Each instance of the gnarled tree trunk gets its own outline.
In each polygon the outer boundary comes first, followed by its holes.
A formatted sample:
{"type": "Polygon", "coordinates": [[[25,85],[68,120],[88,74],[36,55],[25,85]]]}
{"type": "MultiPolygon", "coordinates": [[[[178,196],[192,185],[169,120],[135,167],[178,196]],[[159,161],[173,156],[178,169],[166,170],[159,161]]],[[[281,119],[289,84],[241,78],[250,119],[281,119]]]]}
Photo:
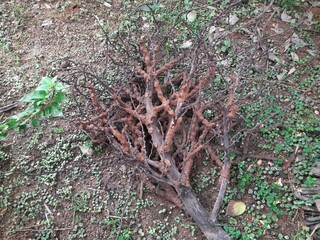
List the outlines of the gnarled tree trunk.
{"type": "Polygon", "coordinates": [[[209,212],[205,209],[193,192],[191,188],[187,188],[183,186],[176,187],[176,189],[183,204],[183,209],[191,216],[208,240],[227,240],[231,239],[219,224],[216,224],[210,220],[210,216],[209,212]]]}

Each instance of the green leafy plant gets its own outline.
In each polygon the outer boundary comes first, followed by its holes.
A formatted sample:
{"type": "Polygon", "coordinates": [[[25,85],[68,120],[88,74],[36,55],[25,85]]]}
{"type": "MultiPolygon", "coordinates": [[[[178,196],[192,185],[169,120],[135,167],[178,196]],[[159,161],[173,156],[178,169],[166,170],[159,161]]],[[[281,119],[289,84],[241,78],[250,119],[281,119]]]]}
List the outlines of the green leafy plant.
{"type": "Polygon", "coordinates": [[[155,11],[159,10],[160,7],[159,4],[158,5],[155,1],[153,4],[147,4],[140,6],[140,10],[148,12],[151,11],[155,11]]]}
{"type": "Polygon", "coordinates": [[[279,186],[275,184],[272,184],[271,187],[265,182],[261,182],[259,190],[257,192],[257,196],[261,198],[259,199],[265,200],[268,207],[277,214],[280,215],[284,214],[283,213],[283,211],[278,208],[279,190],[279,186]]]}
{"type": "Polygon", "coordinates": [[[281,7],[288,10],[292,10],[296,4],[300,2],[299,0],[275,0],[275,3],[281,7]]]}
{"type": "Polygon", "coordinates": [[[218,52],[223,53],[227,53],[231,47],[231,43],[230,39],[226,39],[222,42],[224,43],[221,43],[220,48],[219,47],[218,52]]]}
{"type": "Polygon", "coordinates": [[[248,183],[249,185],[252,179],[252,174],[250,173],[245,173],[247,174],[243,174],[241,178],[238,182],[238,184],[237,184],[239,189],[245,189],[246,186],[248,186],[248,183]]]}
{"type": "Polygon", "coordinates": [[[308,176],[305,181],[304,183],[308,186],[312,186],[312,187],[316,186],[315,181],[316,183],[316,178],[315,178],[308,176]]]}
{"type": "Polygon", "coordinates": [[[62,84],[57,81],[56,77],[53,78],[49,77],[44,77],[41,81],[39,86],[32,92],[20,99],[21,102],[29,103],[28,107],[23,111],[15,115],[8,118],[8,120],[0,125],[0,140],[5,140],[11,130],[22,130],[27,128],[30,124],[34,127],[39,126],[41,118],[48,117],[58,117],[63,115],[62,112],[61,103],[66,101],[65,91],[67,86],[62,84]]]}

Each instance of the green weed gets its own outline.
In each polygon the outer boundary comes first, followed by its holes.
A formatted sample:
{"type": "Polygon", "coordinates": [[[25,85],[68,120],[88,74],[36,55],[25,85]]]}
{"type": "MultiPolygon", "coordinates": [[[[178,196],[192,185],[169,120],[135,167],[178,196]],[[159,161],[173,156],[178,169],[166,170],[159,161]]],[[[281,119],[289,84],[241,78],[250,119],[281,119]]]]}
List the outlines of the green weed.
{"type": "Polygon", "coordinates": [[[46,117],[60,117],[64,114],[62,114],[61,104],[66,102],[65,89],[68,87],[58,82],[56,78],[44,77],[39,85],[36,90],[20,99],[21,102],[25,102],[30,105],[25,110],[21,112],[16,115],[9,117],[8,120],[0,125],[0,140],[5,140],[11,130],[23,130],[27,128],[29,123],[34,127],[38,127],[40,123],[40,119],[46,117]]]}

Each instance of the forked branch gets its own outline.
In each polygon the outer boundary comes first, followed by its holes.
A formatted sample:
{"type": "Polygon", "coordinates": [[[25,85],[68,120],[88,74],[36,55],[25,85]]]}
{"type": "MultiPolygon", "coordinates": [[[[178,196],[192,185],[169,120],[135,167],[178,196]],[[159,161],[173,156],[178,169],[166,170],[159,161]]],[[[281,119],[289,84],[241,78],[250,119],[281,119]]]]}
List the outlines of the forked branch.
{"type": "Polygon", "coordinates": [[[152,186],[156,182],[162,189],[155,188],[159,194],[168,198],[184,209],[193,217],[208,239],[229,239],[226,233],[216,223],[216,218],[224,196],[231,164],[230,159],[230,146],[228,135],[231,119],[236,115],[237,107],[235,103],[235,87],[237,80],[233,78],[233,85],[229,87],[229,94],[220,101],[214,100],[206,100],[204,93],[215,73],[215,68],[211,67],[199,80],[188,78],[185,72],[179,73],[169,79],[164,73],[176,68],[182,56],[158,67],[158,61],[157,57],[161,47],[156,44],[152,51],[147,50],[146,43],[141,43],[140,45],[144,66],[134,65],[137,73],[131,83],[124,87],[120,95],[113,95],[111,101],[100,103],[92,86],[88,82],[89,95],[97,115],[92,117],[88,120],[80,123],[82,128],[95,136],[99,136],[101,141],[110,141],[127,159],[135,159],[144,171],[152,181],[152,186]],[[192,190],[191,174],[195,159],[203,156],[213,160],[218,167],[222,167],[220,174],[221,182],[220,191],[211,216],[197,199],[192,190]],[[218,157],[211,145],[214,139],[219,140],[222,135],[225,152],[225,157],[223,163],[218,157]],[[208,118],[203,115],[208,110],[215,113],[215,118],[208,118]],[[110,106],[105,111],[101,106],[110,106]],[[105,139],[101,138],[104,134],[105,139]]]}

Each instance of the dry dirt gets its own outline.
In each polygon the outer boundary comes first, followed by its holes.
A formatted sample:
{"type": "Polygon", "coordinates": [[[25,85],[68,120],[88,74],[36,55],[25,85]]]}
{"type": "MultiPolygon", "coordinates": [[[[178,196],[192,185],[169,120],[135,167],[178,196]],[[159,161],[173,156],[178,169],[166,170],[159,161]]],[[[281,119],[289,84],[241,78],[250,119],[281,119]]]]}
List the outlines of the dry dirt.
{"type": "MultiPolygon", "coordinates": [[[[97,1],[9,1],[0,3],[1,26],[0,91],[1,107],[15,102],[37,85],[41,77],[52,74],[55,69],[63,69],[69,67],[65,60],[69,60],[83,63],[102,59],[103,42],[101,36],[101,29],[98,23],[98,19],[102,21],[115,19],[119,13],[116,2],[109,6],[97,1]]],[[[121,162],[113,164],[111,160],[112,156],[106,158],[105,154],[95,155],[89,163],[83,162],[74,163],[74,159],[68,162],[66,169],[60,171],[53,186],[40,185],[44,191],[49,192],[51,196],[59,198],[56,191],[65,185],[64,181],[70,181],[74,197],[84,193],[94,194],[98,201],[110,201],[103,206],[101,211],[95,213],[90,206],[78,214],[73,208],[75,199],[71,200],[61,199],[54,211],[54,217],[49,216],[52,210],[43,203],[39,215],[35,218],[24,220],[14,215],[9,207],[0,209],[0,239],[104,239],[112,239],[116,238],[117,233],[111,232],[121,230],[110,221],[104,220],[115,211],[119,211],[117,204],[123,204],[117,197],[109,200],[110,195],[122,194],[121,200],[128,202],[127,190],[139,193],[141,180],[128,178],[129,174],[122,174],[119,167],[125,172],[130,172],[134,165],[125,169],[121,162]],[[51,235],[40,237],[40,230],[46,228],[42,222],[49,219],[52,223],[51,228],[51,235]],[[70,172],[76,167],[81,168],[81,177],[70,178],[70,172]],[[97,177],[92,170],[94,165],[102,173],[97,177]],[[81,236],[81,229],[85,228],[85,234],[81,236]],[[12,229],[18,227],[17,231],[12,229]],[[107,193],[111,190],[112,194],[107,193]]],[[[136,229],[139,225],[145,231],[154,225],[153,220],[164,222],[164,214],[158,213],[162,209],[167,208],[173,211],[165,222],[174,223],[174,219],[180,216],[182,223],[189,224],[191,220],[181,215],[181,212],[170,204],[157,199],[154,195],[145,191],[143,197],[154,203],[152,207],[143,207],[129,223],[125,214],[122,227],[132,226],[136,229]]],[[[8,138],[2,149],[11,157],[0,163],[1,174],[10,169],[17,159],[24,157],[29,164],[37,158],[45,157],[47,153],[41,153],[35,145],[29,145],[36,131],[30,130],[8,138]]],[[[49,147],[56,145],[60,138],[69,135],[80,134],[68,116],[63,120],[54,120],[49,125],[57,129],[63,129],[63,134],[50,134],[45,120],[39,139],[49,147]]],[[[22,170],[5,179],[1,178],[1,185],[6,186],[16,183],[11,182],[18,178],[31,178],[27,181],[36,182],[37,177],[43,173],[26,173],[22,170]]],[[[18,201],[22,192],[33,192],[38,187],[27,184],[22,180],[22,184],[17,184],[17,188],[10,194],[8,201],[18,201]]],[[[201,239],[192,235],[189,227],[180,227],[178,239],[201,239]]],[[[17,108],[3,113],[1,120],[21,110],[25,107],[20,103],[17,108]]],[[[31,210],[34,203],[27,198],[25,203],[26,211],[31,210]]],[[[67,150],[74,156],[80,154],[78,146],[67,150]]],[[[115,219],[121,219],[120,213],[115,219]]],[[[82,144],[76,141],[75,146],[82,144]]]]}
{"type": "MultiPolygon", "coordinates": [[[[95,147],[95,156],[83,156],[78,148],[88,140],[77,128],[72,120],[73,113],[69,112],[64,120],[44,121],[40,131],[31,129],[11,136],[1,148],[10,156],[0,163],[0,183],[4,186],[13,185],[13,191],[8,194],[8,201],[19,202],[19,198],[25,201],[21,211],[32,209],[33,204],[41,206],[36,215],[27,219],[19,219],[13,209],[19,209],[19,205],[0,208],[0,239],[118,239],[127,239],[124,234],[117,235],[121,227],[124,232],[128,228],[132,233],[133,239],[138,239],[140,228],[145,234],[146,239],[156,239],[157,231],[160,235],[168,232],[171,227],[178,226],[178,234],[173,239],[201,240],[203,237],[190,218],[186,217],[179,209],[145,189],[143,193],[143,199],[148,199],[152,204],[142,207],[137,205],[141,191],[141,180],[138,173],[134,178],[131,173],[136,170],[134,165],[126,166],[121,162],[114,162],[112,154],[95,147]],[[39,150],[38,146],[42,144],[50,149],[56,146],[63,147],[63,141],[70,143],[66,152],[70,153],[64,163],[65,169],[60,169],[55,165],[53,169],[57,174],[54,185],[40,184],[43,175],[42,168],[38,171],[28,172],[28,165],[45,157],[50,153],[39,150]],[[41,204],[35,203],[27,197],[22,196],[23,192],[39,194],[39,188],[48,193],[40,197],[49,196],[58,199],[58,206],[41,200],[41,204]],[[56,192],[67,186],[72,186],[72,196],[60,194],[56,192]],[[5,178],[1,176],[19,161],[19,166],[5,178]],[[135,217],[129,219],[129,214],[120,211],[126,209],[128,203],[135,217]],[[51,235],[45,235],[47,227],[45,221],[50,222],[51,235]],[[150,228],[156,231],[154,235],[146,233],[150,228]],[[81,206],[81,201],[89,201],[88,206],[81,206]],[[136,195],[127,194],[128,190],[136,195]],[[24,158],[24,163],[20,164],[22,158],[24,158]],[[100,210],[94,209],[102,205],[100,210]],[[141,208],[135,212],[133,208],[141,208]],[[163,228],[160,223],[167,224],[163,228]],[[34,187],[33,183],[40,185],[34,187]]],[[[65,69],[69,67],[66,59],[79,63],[103,60],[103,44],[98,20],[110,20],[115,26],[117,15],[121,14],[117,3],[105,4],[101,1],[61,1],[57,0],[47,1],[19,1],[0,2],[0,106],[4,106],[15,102],[37,85],[41,77],[54,73],[56,69],[65,69]]],[[[302,212],[297,211],[296,222],[282,221],[283,231],[294,231],[302,226],[302,212]]],[[[0,121],[23,109],[20,103],[18,107],[0,115],[0,121]]],[[[314,37],[314,42],[320,45],[320,35],[314,37]]],[[[203,195],[205,199],[209,199],[209,189],[203,195]]],[[[62,159],[65,153],[59,153],[62,159]]],[[[277,22],[272,22],[270,29],[277,22]]]]}

